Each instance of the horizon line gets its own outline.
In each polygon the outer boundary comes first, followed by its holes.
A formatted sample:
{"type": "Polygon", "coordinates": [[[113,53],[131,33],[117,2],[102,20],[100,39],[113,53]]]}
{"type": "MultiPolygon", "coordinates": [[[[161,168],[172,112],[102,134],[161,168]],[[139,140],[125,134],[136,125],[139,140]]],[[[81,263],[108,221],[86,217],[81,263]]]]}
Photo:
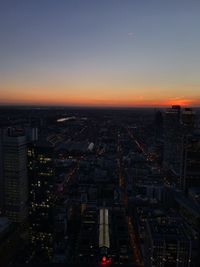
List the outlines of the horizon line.
{"type": "MultiPolygon", "coordinates": [[[[62,108],[168,108],[173,106],[177,104],[169,105],[80,105],[76,104],[72,105],[52,104],[33,104],[27,103],[29,104],[11,103],[0,103],[0,107],[28,107],[43,108],[47,107],[62,108]]],[[[177,103],[180,107],[187,108],[200,108],[200,105],[180,105],[177,103]]]]}

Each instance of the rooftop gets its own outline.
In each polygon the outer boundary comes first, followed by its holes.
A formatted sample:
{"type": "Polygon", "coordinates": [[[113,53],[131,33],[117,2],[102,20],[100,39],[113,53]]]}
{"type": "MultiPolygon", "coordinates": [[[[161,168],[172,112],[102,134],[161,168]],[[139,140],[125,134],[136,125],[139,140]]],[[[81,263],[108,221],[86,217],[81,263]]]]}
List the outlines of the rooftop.
{"type": "Polygon", "coordinates": [[[9,227],[11,223],[8,218],[4,217],[0,217],[0,233],[1,233],[9,227]]]}

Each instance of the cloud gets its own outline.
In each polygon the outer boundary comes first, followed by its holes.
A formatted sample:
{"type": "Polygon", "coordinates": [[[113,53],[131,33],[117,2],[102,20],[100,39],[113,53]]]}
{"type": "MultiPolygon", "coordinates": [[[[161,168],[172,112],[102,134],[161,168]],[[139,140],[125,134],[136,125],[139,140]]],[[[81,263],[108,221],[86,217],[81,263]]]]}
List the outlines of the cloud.
{"type": "Polygon", "coordinates": [[[168,98],[168,100],[163,104],[168,105],[176,105],[187,106],[198,105],[199,103],[199,99],[193,98],[176,97],[175,97],[173,98],[168,98]]]}
{"type": "Polygon", "coordinates": [[[134,36],[134,33],[132,32],[128,32],[128,36],[130,37],[134,36]]]}

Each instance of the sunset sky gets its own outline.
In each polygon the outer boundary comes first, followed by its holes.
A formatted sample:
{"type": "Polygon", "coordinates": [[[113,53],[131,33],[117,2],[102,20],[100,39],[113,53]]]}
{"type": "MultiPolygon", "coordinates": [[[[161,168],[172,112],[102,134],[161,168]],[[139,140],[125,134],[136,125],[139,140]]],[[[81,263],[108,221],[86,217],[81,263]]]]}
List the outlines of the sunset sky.
{"type": "Polygon", "coordinates": [[[101,106],[154,106],[178,104],[189,106],[200,106],[200,0],[194,0],[0,0],[0,104],[72,105],[101,106]]]}

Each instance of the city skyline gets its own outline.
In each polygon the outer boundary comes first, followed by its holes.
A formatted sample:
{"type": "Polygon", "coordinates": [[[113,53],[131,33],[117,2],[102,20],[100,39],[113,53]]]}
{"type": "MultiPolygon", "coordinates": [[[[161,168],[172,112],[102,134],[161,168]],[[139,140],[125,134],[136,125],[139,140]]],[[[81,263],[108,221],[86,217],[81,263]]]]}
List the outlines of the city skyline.
{"type": "Polygon", "coordinates": [[[200,37],[199,33],[200,21],[199,11],[200,5],[199,1],[176,0],[163,2],[156,0],[148,1],[122,1],[118,0],[98,1],[55,1],[12,1],[1,1],[0,18],[0,40],[1,44],[0,57],[1,61],[0,70],[0,105],[58,105],[81,106],[168,106],[176,104],[183,106],[200,106],[200,80],[199,76],[200,64],[199,48],[200,44],[200,37]]]}

